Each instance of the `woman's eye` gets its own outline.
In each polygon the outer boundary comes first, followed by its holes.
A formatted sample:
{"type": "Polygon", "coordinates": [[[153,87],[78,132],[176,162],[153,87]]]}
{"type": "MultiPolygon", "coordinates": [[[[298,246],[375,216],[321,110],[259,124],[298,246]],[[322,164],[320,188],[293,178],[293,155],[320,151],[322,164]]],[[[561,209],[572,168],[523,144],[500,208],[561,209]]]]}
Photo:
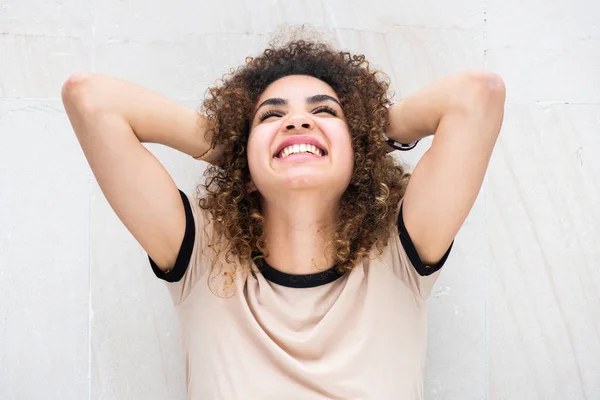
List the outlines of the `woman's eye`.
{"type": "Polygon", "coordinates": [[[264,113],[259,117],[259,121],[261,122],[265,120],[270,117],[275,116],[281,117],[282,115],[281,113],[273,110],[269,110],[264,113]]]}
{"type": "Polygon", "coordinates": [[[315,113],[325,112],[330,114],[334,116],[337,116],[337,112],[333,109],[329,107],[325,106],[324,106],[316,109],[314,112],[315,113]]]}
{"type": "MultiPolygon", "coordinates": [[[[260,115],[259,120],[261,122],[271,117],[282,117],[284,114],[281,112],[273,110],[269,110],[260,115]]],[[[325,106],[321,106],[314,110],[313,113],[316,114],[323,112],[327,113],[334,116],[337,116],[337,112],[333,109],[331,107],[325,106]]]]}

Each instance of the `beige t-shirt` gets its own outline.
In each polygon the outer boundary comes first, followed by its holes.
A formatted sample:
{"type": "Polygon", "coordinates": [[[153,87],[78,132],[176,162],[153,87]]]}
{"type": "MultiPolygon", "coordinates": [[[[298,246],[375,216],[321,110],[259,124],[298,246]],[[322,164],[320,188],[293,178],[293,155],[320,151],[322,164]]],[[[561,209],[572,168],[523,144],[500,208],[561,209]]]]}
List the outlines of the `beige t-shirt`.
{"type": "Polygon", "coordinates": [[[299,276],[282,273],[263,263],[257,274],[237,272],[234,281],[222,275],[209,274],[212,251],[207,246],[211,232],[208,214],[198,206],[197,201],[180,192],[186,211],[188,225],[176,264],[170,272],[162,273],[151,259],[152,269],[158,277],[165,280],[179,315],[186,362],[186,381],[189,399],[231,400],[244,399],[270,400],[353,399],[395,400],[421,399],[423,394],[423,373],[426,350],[427,326],[427,298],[450,249],[439,264],[433,267],[426,267],[421,263],[400,217],[398,222],[399,232],[393,233],[382,254],[376,258],[366,259],[349,273],[341,275],[331,270],[318,274],[299,276]],[[231,289],[219,293],[219,288],[231,289]]]}

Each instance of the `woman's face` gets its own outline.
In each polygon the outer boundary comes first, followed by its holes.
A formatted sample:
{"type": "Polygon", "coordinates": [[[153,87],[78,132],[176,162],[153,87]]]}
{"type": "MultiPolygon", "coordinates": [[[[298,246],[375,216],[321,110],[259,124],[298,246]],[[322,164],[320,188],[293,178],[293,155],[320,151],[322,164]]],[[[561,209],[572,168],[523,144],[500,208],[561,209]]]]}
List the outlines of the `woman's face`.
{"type": "Polygon", "coordinates": [[[341,197],[350,182],[353,168],[353,154],[350,135],[338,97],[332,88],[324,82],[314,77],[302,75],[292,75],[279,79],[268,86],[258,99],[252,118],[247,150],[249,167],[254,185],[265,199],[273,199],[281,191],[314,190],[321,193],[330,200],[332,196],[341,197]]]}

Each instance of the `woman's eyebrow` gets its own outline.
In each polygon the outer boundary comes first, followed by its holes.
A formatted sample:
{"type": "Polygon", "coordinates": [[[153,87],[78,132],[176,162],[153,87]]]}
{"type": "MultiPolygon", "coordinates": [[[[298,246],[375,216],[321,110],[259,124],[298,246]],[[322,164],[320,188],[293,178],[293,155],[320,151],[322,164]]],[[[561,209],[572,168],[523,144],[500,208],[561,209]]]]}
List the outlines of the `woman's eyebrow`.
{"type": "MultiPolygon", "coordinates": [[[[310,96],[305,99],[307,104],[313,104],[322,102],[327,101],[332,101],[336,103],[341,107],[341,105],[339,101],[331,96],[324,94],[317,94],[319,95],[310,96]]],[[[256,109],[255,114],[261,107],[269,105],[288,105],[288,99],[278,98],[270,98],[261,103],[256,109]]]]}
{"type": "Polygon", "coordinates": [[[323,94],[320,94],[312,96],[306,98],[306,102],[309,104],[313,104],[326,101],[332,101],[336,103],[341,107],[341,105],[339,101],[331,96],[323,94]]]}

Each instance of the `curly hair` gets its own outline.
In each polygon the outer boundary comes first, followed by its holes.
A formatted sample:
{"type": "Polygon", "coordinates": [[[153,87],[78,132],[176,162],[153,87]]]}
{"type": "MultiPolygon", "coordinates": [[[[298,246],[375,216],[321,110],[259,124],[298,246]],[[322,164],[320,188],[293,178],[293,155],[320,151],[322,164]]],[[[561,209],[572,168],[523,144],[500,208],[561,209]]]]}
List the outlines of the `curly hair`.
{"type": "MultiPolygon", "coordinates": [[[[212,148],[219,146],[225,151],[219,166],[209,166],[206,171],[205,195],[200,201],[200,207],[211,214],[213,223],[213,242],[209,245],[218,254],[223,251],[227,263],[236,268],[235,263],[248,269],[256,258],[269,256],[263,230],[264,217],[261,211],[259,192],[247,189],[251,179],[246,152],[250,129],[252,112],[260,95],[274,81],[289,75],[308,75],[326,82],[339,97],[349,130],[354,154],[353,171],[349,185],[341,197],[333,237],[326,247],[334,256],[339,272],[347,272],[369,254],[374,244],[380,254],[388,241],[398,205],[403,196],[410,175],[388,155],[389,148],[383,137],[388,115],[387,107],[389,85],[387,75],[370,69],[364,55],[353,55],[348,52],[334,50],[330,45],[314,40],[292,40],[280,46],[271,45],[259,56],[246,58],[245,65],[224,75],[220,85],[210,88],[201,109],[211,123],[212,148]]],[[[215,267],[216,257],[212,261],[211,269],[215,267]]]]}

